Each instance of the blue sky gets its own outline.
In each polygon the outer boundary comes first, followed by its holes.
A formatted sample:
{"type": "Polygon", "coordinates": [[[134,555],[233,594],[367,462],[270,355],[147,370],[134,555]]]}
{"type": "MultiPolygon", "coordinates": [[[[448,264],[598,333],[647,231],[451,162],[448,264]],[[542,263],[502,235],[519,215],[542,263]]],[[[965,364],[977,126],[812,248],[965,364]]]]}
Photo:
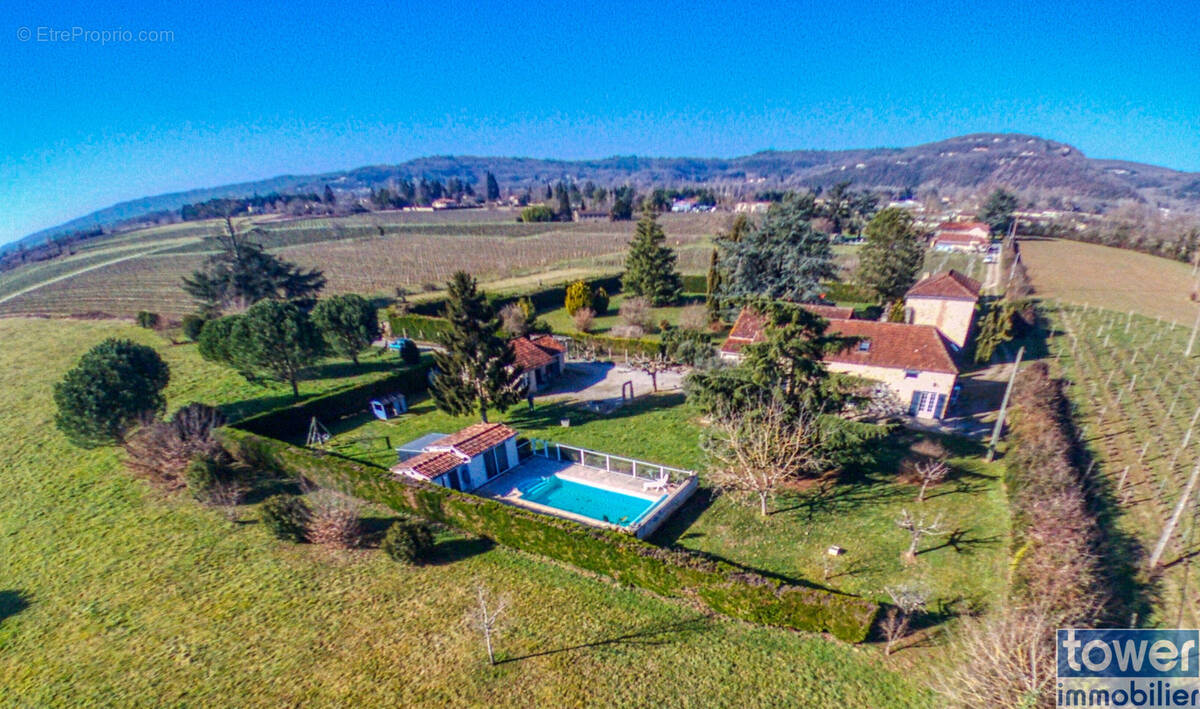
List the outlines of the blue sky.
{"type": "Polygon", "coordinates": [[[1090,156],[1130,159],[1200,172],[1200,15],[1194,2],[971,2],[667,3],[307,2],[176,2],[4,3],[0,23],[0,243],[128,198],[291,173],[305,173],[400,161],[428,154],[512,155],[571,158],[620,154],[730,156],[766,149],[833,148],[909,145],[982,130],[1027,132],[1073,144],[1090,156]],[[38,41],[38,31],[71,29],[169,30],[174,41],[119,43],[38,41]]]}

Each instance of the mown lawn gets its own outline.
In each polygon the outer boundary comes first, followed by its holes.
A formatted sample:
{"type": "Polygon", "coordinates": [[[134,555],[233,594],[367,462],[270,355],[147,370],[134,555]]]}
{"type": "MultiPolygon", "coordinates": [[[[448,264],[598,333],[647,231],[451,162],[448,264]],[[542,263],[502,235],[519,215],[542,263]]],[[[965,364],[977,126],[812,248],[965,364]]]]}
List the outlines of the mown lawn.
{"type": "MultiPolygon", "coordinates": [[[[443,532],[437,563],[411,569],[396,566],[375,550],[335,553],[273,540],[244,509],[239,523],[179,496],[164,496],[126,474],[114,449],[81,450],[70,447],[52,425],[51,385],[91,344],[116,334],[157,345],[172,366],[171,406],[194,400],[240,405],[243,412],[269,404],[283,387],[261,390],[197,358],[191,346],[169,346],[153,333],[114,323],[3,319],[0,323],[0,530],[0,706],[121,705],[281,706],[286,705],[532,705],[807,706],[890,707],[935,705],[898,655],[885,662],[875,647],[854,648],[816,636],[778,631],[700,615],[696,610],[484,543],[443,532]],[[483,661],[481,644],[462,622],[477,582],[509,597],[512,605],[499,647],[503,663],[492,668],[483,661]]],[[[632,424],[603,434],[584,421],[555,437],[688,464],[683,443],[654,448],[632,424]]],[[[637,418],[638,426],[691,426],[671,407],[637,418]]]]}
{"type": "MultiPolygon", "coordinates": [[[[896,480],[896,466],[904,447],[918,439],[918,434],[900,433],[887,444],[876,465],[851,472],[847,482],[781,494],[765,520],[751,501],[732,495],[718,495],[706,486],[656,534],[655,543],[679,545],[721,557],[734,563],[795,579],[802,579],[878,600],[889,600],[885,587],[908,583],[926,587],[936,609],[951,613],[988,605],[1000,596],[1005,582],[1008,532],[1006,500],[1000,483],[1001,465],[983,463],[980,446],[960,439],[946,439],[954,472],[948,481],[930,489],[924,502],[915,502],[917,486],[896,480]],[[916,516],[943,517],[947,534],[925,538],[915,564],[907,565],[900,560],[909,538],[895,523],[905,508],[916,516]],[[825,552],[833,544],[847,551],[832,561],[825,552]]],[[[525,435],[699,471],[704,482],[705,458],[699,446],[701,431],[696,414],[679,393],[646,396],[605,416],[560,401],[538,402],[532,414],[524,404],[492,419],[505,421],[525,435]],[[561,418],[570,418],[570,427],[560,427],[561,418]]],[[[392,448],[430,432],[450,433],[478,420],[473,417],[452,417],[436,410],[429,399],[415,402],[409,414],[385,423],[365,414],[329,424],[342,454],[388,467],[395,462],[392,448]]]]}
{"type": "MultiPolygon", "coordinates": [[[[626,297],[622,292],[612,295],[608,311],[594,319],[591,334],[609,335],[612,329],[624,324],[618,310],[626,297]]],[[[662,334],[657,328],[663,320],[673,326],[678,326],[681,313],[685,305],[659,307],[651,309],[651,320],[656,330],[647,333],[645,338],[658,340],[662,334]]],[[[570,333],[578,331],[573,319],[564,306],[544,313],[539,313],[538,317],[551,327],[553,331],[561,333],[570,333]]],[[[703,294],[684,294],[683,301],[687,304],[703,304],[703,294]]]]}

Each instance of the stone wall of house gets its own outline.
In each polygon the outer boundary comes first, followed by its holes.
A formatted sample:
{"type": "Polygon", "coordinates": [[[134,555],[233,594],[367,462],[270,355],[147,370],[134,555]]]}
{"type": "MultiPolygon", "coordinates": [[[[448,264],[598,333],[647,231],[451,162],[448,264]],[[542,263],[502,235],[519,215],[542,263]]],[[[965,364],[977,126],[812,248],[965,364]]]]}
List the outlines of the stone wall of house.
{"type": "MultiPolygon", "coordinates": [[[[906,376],[906,370],[900,369],[839,362],[827,362],[828,371],[848,374],[884,383],[895,395],[906,412],[915,392],[925,391],[943,395],[949,399],[957,378],[956,374],[920,371],[913,377],[906,376]]],[[[944,416],[944,411],[938,411],[938,417],[944,416]]]]}
{"type": "Polygon", "coordinates": [[[906,300],[906,309],[908,322],[920,325],[931,325],[938,329],[945,337],[961,348],[966,345],[973,322],[975,311],[974,301],[923,297],[911,297],[906,300]]]}

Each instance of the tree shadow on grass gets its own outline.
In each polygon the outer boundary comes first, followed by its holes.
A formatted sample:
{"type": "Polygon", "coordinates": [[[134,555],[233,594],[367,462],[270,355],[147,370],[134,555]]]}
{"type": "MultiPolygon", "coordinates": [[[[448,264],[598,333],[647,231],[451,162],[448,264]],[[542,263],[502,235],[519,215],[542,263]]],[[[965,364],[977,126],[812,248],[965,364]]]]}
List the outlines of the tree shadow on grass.
{"type": "Polygon", "coordinates": [[[2,590],[0,593],[0,624],[6,619],[26,609],[30,604],[30,598],[25,592],[18,590],[2,590]]]}
{"type": "Polygon", "coordinates": [[[592,641],[498,660],[496,664],[503,664],[575,651],[612,646],[637,646],[650,647],[671,645],[682,641],[690,635],[707,631],[714,619],[708,615],[698,615],[691,618],[671,623],[659,623],[633,629],[622,634],[592,641]]]}

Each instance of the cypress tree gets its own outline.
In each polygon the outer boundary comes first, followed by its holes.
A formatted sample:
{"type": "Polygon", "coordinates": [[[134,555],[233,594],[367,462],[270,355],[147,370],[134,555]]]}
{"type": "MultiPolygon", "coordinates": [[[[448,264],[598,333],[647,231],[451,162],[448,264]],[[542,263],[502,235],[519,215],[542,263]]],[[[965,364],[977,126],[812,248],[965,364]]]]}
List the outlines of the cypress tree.
{"type": "Polygon", "coordinates": [[[676,256],[672,250],[664,245],[665,235],[652,209],[646,209],[637,225],[626,261],[626,270],[622,277],[622,287],[627,295],[647,297],[655,306],[671,304],[677,300],[682,290],[681,278],[676,269],[676,256]]]}
{"type": "Polygon", "coordinates": [[[487,422],[487,409],[492,406],[503,412],[523,398],[525,391],[523,378],[515,366],[513,349],[500,337],[501,321],[483,293],[478,291],[475,279],[460,270],[454,274],[449,284],[444,315],[450,326],[438,336],[438,343],[445,349],[434,354],[437,373],[432,384],[432,393],[435,403],[440,410],[453,415],[465,415],[477,410],[482,421],[487,422]]]}
{"type": "Polygon", "coordinates": [[[486,199],[489,201],[498,201],[500,198],[500,191],[498,183],[493,173],[489,171],[486,174],[486,199]]]}

